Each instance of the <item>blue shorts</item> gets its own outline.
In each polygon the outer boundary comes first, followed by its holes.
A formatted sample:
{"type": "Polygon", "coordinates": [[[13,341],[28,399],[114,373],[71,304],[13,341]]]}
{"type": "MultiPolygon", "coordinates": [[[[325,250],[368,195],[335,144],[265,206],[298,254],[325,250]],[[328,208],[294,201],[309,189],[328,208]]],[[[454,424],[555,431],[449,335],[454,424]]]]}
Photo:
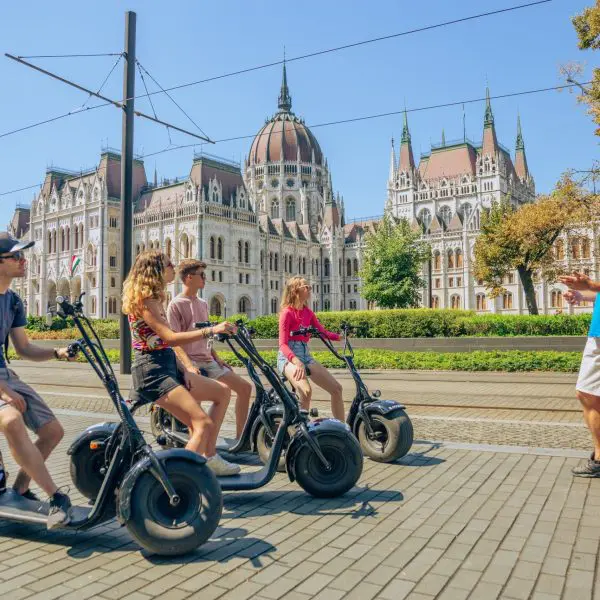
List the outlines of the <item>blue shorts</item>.
{"type": "MultiPolygon", "coordinates": [[[[315,362],[315,360],[310,353],[307,342],[298,341],[289,341],[288,346],[299,360],[306,366],[307,366],[315,362]]],[[[279,351],[277,361],[277,369],[283,376],[285,367],[289,361],[281,351],[279,351]]]]}

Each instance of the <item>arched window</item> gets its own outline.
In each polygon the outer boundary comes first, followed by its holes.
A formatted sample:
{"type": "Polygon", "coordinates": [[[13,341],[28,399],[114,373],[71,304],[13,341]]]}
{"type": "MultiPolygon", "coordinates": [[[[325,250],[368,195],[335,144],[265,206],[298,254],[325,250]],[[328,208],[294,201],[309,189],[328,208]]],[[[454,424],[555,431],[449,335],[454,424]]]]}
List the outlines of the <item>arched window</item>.
{"type": "Polygon", "coordinates": [[[65,239],[65,229],[61,227],[60,233],[61,245],[61,252],[66,250],[65,239]]]}
{"type": "Polygon", "coordinates": [[[238,262],[241,263],[242,263],[243,255],[243,244],[241,240],[239,240],[238,243],[238,262]]]}
{"type": "Polygon", "coordinates": [[[473,211],[472,205],[468,203],[464,203],[461,207],[460,209],[462,213],[464,223],[468,221],[470,216],[473,211]]]}
{"type": "Polygon", "coordinates": [[[277,300],[276,298],[272,298],[271,301],[271,313],[273,314],[277,313],[277,300]]]}
{"type": "Polygon", "coordinates": [[[262,249],[260,252],[260,265],[261,269],[264,269],[264,252],[262,249]]]}
{"type": "Polygon", "coordinates": [[[279,255],[280,254],[276,253],[274,255],[274,271],[277,272],[279,271],[279,255]]]}
{"type": "Polygon", "coordinates": [[[57,252],[57,231],[55,228],[52,233],[52,252],[57,252]]]}
{"type": "Polygon", "coordinates": [[[487,302],[485,294],[481,293],[480,293],[476,295],[476,307],[477,311],[486,311],[487,309],[487,302]]]}
{"type": "Polygon", "coordinates": [[[110,297],[108,302],[109,312],[111,314],[116,314],[117,312],[117,298],[115,297],[110,297]]]}
{"type": "Polygon", "coordinates": [[[442,266],[441,265],[441,253],[437,250],[436,250],[433,255],[433,270],[441,270],[442,266]]]}
{"type": "Polygon", "coordinates": [[[211,259],[215,259],[216,258],[215,247],[215,239],[213,235],[212,237],[211,235],[209,245],[210,243],[210,257],[211,259]]]}
{"type": "Polygon", "coordinates": [[[425,208],[420,211],[418,215],[418,219],[422,226],[425,231],[428,231],[432,220],[432,215],[429,210],[425,208]]]}
{"type": "Polygon", "coordinates": [[[558,260],[564,260],[564,241],[560,239],[557,239],[554,245],[554,250],[555,258],[558,260]]]}
{"type": "Polygon", "coordinates": [[[51,253],[52,251],[52,232],[50,231],[48,231],[48,253],[51,253]]]}
{"type": "Polygon", "coordinates": [[[581,243],[581,257],[585,259],[587,259],[591,257],[591,249],[590,240],[587,236],[582,238],[581,243]]]}
{"type": "Polygon", "coordinates": [[[461,299],[459,295],[452,295],[451,298],[451,309],[460,309],[461,307],[461,299]]]}
{"type": "Polygon", "coordinates": [[[448,226],[451,220],[452,216],[452,209],[448,206],[442,206],[439,213],[440,217],[440,219],[446,227],[448,226]]]}
{"type": "Polygon", "coordinates": [[[325,258],[324,265],[324,277],[329,277],[330,275],[330,262],[329,258],[325,258]]]}
{"type": "Polygon", "coordinates": [[[577,260],[581,258],[580,246],[580,242],[579,238],[572,238],[570,241],[570,245],[571,257],[572,259],[577,260]]]}
{"type": "Polygon", "coordinates": [[[357,258],[356,257],[353,261],[353,272],[354,276],[357,276],[359,272],[359,262],[357,258]]]}
{"type": "Polygon", "coordinates": [[[503,309],[512,309],[513,307],[513,296],[511,292],[505,292],[502,297],[503,309]]]}
{"type": "Polygon", "coordinates": [[[454,258],[455,258],[453,250],[448,250],[447,254],[448,262],[448,268],[451,269],[455,268],[455,262],[454,258]]]}
{"type": "Polygon", "coordinates": [[[456,268],[462,268],[463,266],[463,257],[461,249],[456,249],[455,252],[455,262],[456,268]]]}
{"type": "Polygon", "coordinates": [[[250,302],[248,298],[246,297],[241,297],[239,301],[238,308],[238,312],[241,314],[246,314],[249,312],[250,308],[250,302]]]}
{"type": "Polygon", "coordinates": [[[74,232],[74,249],[78,249],[79,247],[79,229],[76,225],[74,232]]]}
{"type": "Polygon", "coordinates": [[[271,251],[269,254],[269,271],[273,271],[273,254],[271,251]]]}
{"type": "Polygon", "coordinates": [[[279,200],[274,198],[271,202],[271,218],[275,219],[279,218],[280,214],[279,209],[279,200]]]}
{"type": "Polygon", "coordinates": [[[306,274],[306,259],[304,256],[302,259],[302,272],[305,276],[306,274]]]}
{"type": "Polygon", "coordinates": [[[70,249],[70,237],[71,233],[70,228],[68,225],[66,228],[66,248],[65,248],[68,252],[70,249]]]}
{"type": "Polygon", "coordinates": [[[248,241],[247,240],[244,244],[244,261],[247,265],[250,261],[250,245],[248,241]]]}
{"type": "Polygon", "coordinates": [[[296,216],[296,203],[294,198],[288,198],[286,202],[286,221],[291,221],[295,220],[296,216]]]}
{"type": "Polygon", "coordinates": [[[440,307],[440,300],[438,296],[437,295],[433,295],[432,298],[432,308],[435,309],[439,309],[440,307]]]}
{"type": "Polygon", "coordinates": [[[553,290],[551,293],[551,306],[554,308],[562,308],[563,306],[563,299],[562,292],[559,290],[553,290]]]}
{"type": "Polygon", "coordinates": [[[83,248],[84,240],[84,227],[83,223],[80,223],[79,226],[79,248],[83,248]]]}
{"type": "Polygon", "coordinates": [[[184,232],[180,238],[180,254],[185,258],[189,258],[190,256],[190,242],[188,236],[184,232]]]}
{"type": "Polygon", "coordinates": [[[97,308],[97,303],[96,298],[97,297],[93,296],[91,298],[91,312],[92,314],[96,314],[97,308]]]}
{"type": "Polygon", "coordinates": [[[224,249],[223,238],[219,237],[218,239],[217,246],[217,259],[219,260],[223,260],[224,254],[224,249]]]}
{"type": "Polygon", "coordinates": [[[216,296],[211,299],[210,306],[210,313],[211,315],[220,317],[222,313],[222,307],[221,300],[217,297],[216,296]]]}
{"type": "Polygon", "coordinates": [[[351,277],[352,273],[352,264],[351,259],[348,258],[346,261],[346,275],[347,277],[351,277]]]}

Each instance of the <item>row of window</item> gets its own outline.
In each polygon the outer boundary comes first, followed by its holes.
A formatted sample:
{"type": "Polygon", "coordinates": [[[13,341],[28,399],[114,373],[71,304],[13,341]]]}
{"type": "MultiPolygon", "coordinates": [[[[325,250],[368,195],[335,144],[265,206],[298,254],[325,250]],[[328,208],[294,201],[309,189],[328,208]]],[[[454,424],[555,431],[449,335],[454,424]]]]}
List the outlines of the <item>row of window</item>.
{"type": "Polygon", "coordinates": [[[69,226],[61,227],[58,232],[54,229],[47,232],[47,253],[56,253],[58,244],[60,244],[60,251],[62,252],[71,250],[71,243],[74,250],[83,247],[84,237],[84,227],[82,222],[78,225],[75,225],[72,231],[69,226]]]}
{"type": "MultiPolygon", "coordinates": [[[[550,295],[550,306],[557,309],[561,309],[566,305],[561,290],[553,290],[550,295]]],[[[476,296],[476,311],[488,311],[488,300],[486,295],[480,292],[476,296]]],[[[513,309],[513,294],[510,292],[506,292],[501,295],[502,305],[502,309],[507,310],[513,309]]],[[[462,306],[462,299],[460,295],[455,294],[450,297],[450,308],[459,310],[462,306]]],[[[432,308],[440,308],[440,297],[436,295],[432,295],[432,308]]],[[[536,301],[539,303],[538,293],[536,291],[536,301]]]]}
{"type": "MultiPolygon", "coordinates": [[[[591,240],[587,237],[574,237],[569,240],[568,245],[569,245],[570,257],[575,260],[591,258],[591,240]]],[[[555,259],[560,260],[565,259],[565,245],[563,240],[559,239],[555,243],[553,248],[555,259]]]]}
{"type": "MultiPolygon", "coordinates": [[[[285,200],[285,221],[294,221],[296,218],[296,203],[295,199],[290,197],[285,200]]],[[[279,219],[281,217],[280,204],[279,199],[273,198],[271,202],[270,210],[271,218],[275,219],[279,219]]]]}
{"type": "MultiPolygon", "coordinates": [[[[446,254],[447,258],[447,269],[457,269],[463,267],[463,255],[461,249],[449,249],[446,254]]],[[[436,250],[433,254],[432,261],[432,267],[434,271],[438,271],[442,269],[442,257],[440,251],[436,250]]]]}

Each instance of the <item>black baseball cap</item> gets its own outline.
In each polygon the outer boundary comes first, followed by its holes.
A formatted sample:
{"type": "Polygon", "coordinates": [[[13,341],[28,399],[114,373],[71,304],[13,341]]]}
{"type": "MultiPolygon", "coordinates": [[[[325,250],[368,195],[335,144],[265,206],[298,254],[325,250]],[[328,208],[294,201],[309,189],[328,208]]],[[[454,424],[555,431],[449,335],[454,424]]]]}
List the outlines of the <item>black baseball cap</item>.
{"type": "Polygon", "coordinates": [[[35,241],[21,241],[15,238],[5,231],[6,232],[0,232],[0,255],[27,249],[31,247],[35,244],[35,241]]]}

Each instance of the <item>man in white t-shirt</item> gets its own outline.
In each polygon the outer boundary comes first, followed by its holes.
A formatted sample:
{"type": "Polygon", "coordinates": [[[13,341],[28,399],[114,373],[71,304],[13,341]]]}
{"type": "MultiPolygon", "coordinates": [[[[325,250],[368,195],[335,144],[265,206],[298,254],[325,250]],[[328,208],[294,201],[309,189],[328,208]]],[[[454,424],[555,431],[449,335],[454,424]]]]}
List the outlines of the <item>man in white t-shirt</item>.
{"type": "MultiPolygon", "coordinates": [[[[236,439],[240,438],[247,418],[252,388],[251,384],[236,374],[232,370],[209,345],[206,337],[197,341],[174,349],[182,361],[189,359],[198,370],[202,369],[210,379],[215,379],[229,387],[236,395],[236,439]]],[[[177,332],[193,330],[196,322],[208,321],[209,317],[208,305],[206,301],[198,297],[198,291],[204,288],[206,277],[205,271],[207,264],[195,259],[185,259],[178,264],[178,274],[183,284],[183,292],[171,301],[167,310],[167,317],[170,327],[177,332]]]]}

